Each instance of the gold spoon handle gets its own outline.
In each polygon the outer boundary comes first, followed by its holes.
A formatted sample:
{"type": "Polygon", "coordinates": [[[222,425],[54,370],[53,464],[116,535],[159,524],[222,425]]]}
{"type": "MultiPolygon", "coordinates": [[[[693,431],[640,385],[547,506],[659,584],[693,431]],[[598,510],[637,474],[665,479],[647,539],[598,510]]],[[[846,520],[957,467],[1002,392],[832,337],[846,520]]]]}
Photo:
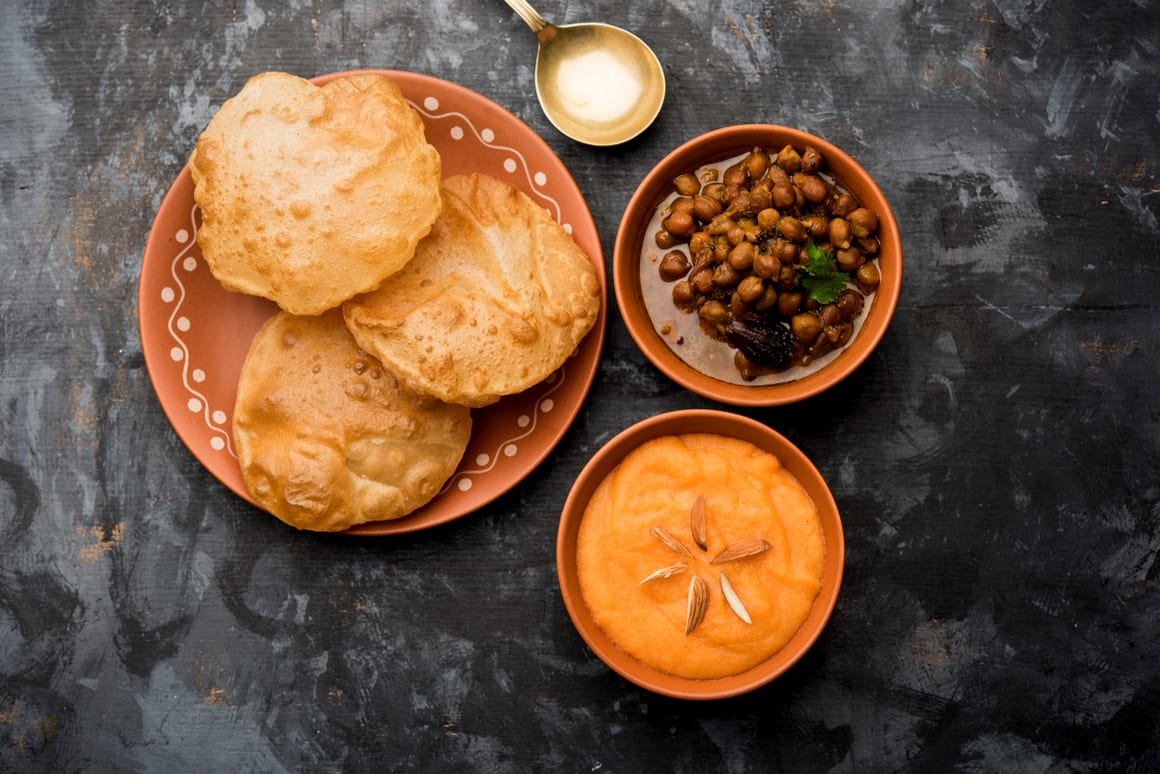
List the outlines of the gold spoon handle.
{"type": "Polygon", "coordinates": [[[548,22],[525,0],[505,0],[506,4],[521,18],[538,37],[540,33],[544,28],[549,26],[548,22]]]}

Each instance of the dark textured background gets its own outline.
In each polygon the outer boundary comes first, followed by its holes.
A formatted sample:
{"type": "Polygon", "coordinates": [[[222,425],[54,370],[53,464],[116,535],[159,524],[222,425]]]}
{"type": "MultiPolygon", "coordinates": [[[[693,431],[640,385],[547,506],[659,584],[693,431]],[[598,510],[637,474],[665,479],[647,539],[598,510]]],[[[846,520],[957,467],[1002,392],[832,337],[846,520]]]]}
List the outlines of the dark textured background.
{"type": "Polygon", "coordinates": [[[1156,1],[916,0],[631,1],[538,4],[553,22],[603,20],[631,28],[655,46],[669,75],[669,102],[652,131],[611,151],[581,147],[555,133],[531,96],[536,39],[499,0],[247,2],[7,0],[0,5],[0,764],[3,771],[1028,771],[1032,772],[1160,770],[1160,400],[1160,186],[1160,8],[1156,1]],[[848,542],[846,583],[830,625],[812,652],[780,680],[746,697],[713,703],[677,702],[636,689],[593,658],[571,626],[559,596],[553,560],[557,516],[573,477],[601,443],[628,424],[663,410],[708,404],[668,382],[637,352],[614,309],[596,385],[559,451],[512,493],[456,523],[408,537],[370,540],[296,533],[245,504],[204,471],[169,427],[147,378],[136,325],[136,279],[153,214],[211,113],[254,72],[278,68],[305,76],[358,67],[408,68],[464,84],[513,111],[551,144],[588,197],[609,260],[618,217],[641,175],[674,146],[705,130],[735,122],[778,122],[823,134],[869,167],[893,203],[907,253],[903,297],[891,329],[872,358],[838,389],[793,407],[749,412],[798,442],[828,478],[843,514],[848,542]]]}

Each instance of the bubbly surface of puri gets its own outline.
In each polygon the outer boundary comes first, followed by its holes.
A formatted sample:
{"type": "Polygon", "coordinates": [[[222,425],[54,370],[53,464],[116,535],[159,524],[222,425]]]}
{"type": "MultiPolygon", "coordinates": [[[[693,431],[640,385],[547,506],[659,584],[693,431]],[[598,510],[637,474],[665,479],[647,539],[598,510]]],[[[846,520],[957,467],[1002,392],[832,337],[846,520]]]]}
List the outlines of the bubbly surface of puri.
{"type": "Polygon", "coordinates": [[[280,311],[257,332],[241,371],[233,422],[233,435],[245,484],[258,504],[291,526],[314,531],[338,531],[361,523],[403,517],[431,500],[456,469],[468,442],[472,424],[469,409],[407,392],[376,360],[357,347],[337,309],[318,316],[297,316],[280,311]]]}
{"type": "Polygon", "coordinates": [[[271,299],[295,314],[318,314],[359,293],[370,290],[409,261],[419,240],[427,234],[440,209],[441,158],[435,148],[427,143],[421,118],[407,102],[396,83],[381,75],[365,74],[339,78],[321,86],[286,73],[270,72],[256,75],[215,114],[199,138],[189,164],[195,185],[194,196],[204,219],[196,237],[213,275],[228,289],[271,299]]]}
{"type": "Polygon", "coordinates": [[[565,362],[595,323],[600,307],[600,285],[590,259],[563,228],[521,190],[485,174],[451,176],[443,182],[443,208],[429,235],[421,241],[411,262],[377,289],[343,304],[347,323],[359,344],[377,357],[410,388],[451,402],[484,407],[505,395],[521,392],[546,378],[565,362]]]}
{"type": "Polygon", "coordinates": [[[702,433],[656,437],[631,452],[599,485],[585,511],[578,532],[577,567],[582,597],[600,628],[627,654],[657,669],[686,679],[709,679],[734,675],[756,666],[781,650],[805,622],[821,587],[826,543],[815,504],[795,477],[774,456],[748,442],[719,435],[702,433]]]}

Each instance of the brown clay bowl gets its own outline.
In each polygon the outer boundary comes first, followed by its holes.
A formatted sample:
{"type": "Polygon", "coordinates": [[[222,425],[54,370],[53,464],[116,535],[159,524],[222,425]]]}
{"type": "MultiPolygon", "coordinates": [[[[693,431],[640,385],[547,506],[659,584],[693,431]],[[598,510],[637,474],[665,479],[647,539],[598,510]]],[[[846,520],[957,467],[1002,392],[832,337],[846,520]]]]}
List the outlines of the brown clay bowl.
{"type": "Polygon", "coordinates": [[[633,683],[652,692],[676,698],[694,700],[722,699],[749,692],[774,680],[799,661],[820,636],[835,606],[844,570],[845,538],[837,506],[823,477],[806,456],[782,435],[753,419],[719,410],[691,409],[660,414],[633,425],[615,436],[592,457],[578,476],[563,507],[557,538],[557,571],[564,604],[579,634],[592,651],[612,670],[633,683]],[[753,668],[732,676],[701,680],[678,677],[648,666],[620,649],[595,621],[582,596],[577,570],[576,554],[579,529],[587,503],[598,485],[630,451],[652,438],[687,433],[715,433],[745,440],[777,456],[808,492],[818,510],[826,545],[821,588],[805,622],[784,648],[753,668]]]}
{"type": "Polygon", "coordinates": [[[727,404],[742,406],[773,406],[796,402],[815,395],[844,379],[868,358],[883,337],[895,312],[901,286],[903,258],[898,226],[885,195],[867,171],[842,150],[822,138],[792,128],[763,124],[744,124],[717,129],[686,142],[661,160],[643,179],[624,211],[615,241],[612,272],[617,303],[629,333],[646,357],[674,382],[702,396],[727,404]],[[880,248],[878,259],[881,281],[860,330],[840,353],[823,367],[793,380],[768,385],[733,384],[707,375],[680,358],[659,334],[643,300],[640,270],[644,241],[655,251],[648,225],[661,201],[672,192],[672,180],[680,174],[745,153],[758,145],[776,152],[789,143],[800,151],[808,144],[818,149],[825,158],[825,170],[867,207],[878,213],[880,248]]]}

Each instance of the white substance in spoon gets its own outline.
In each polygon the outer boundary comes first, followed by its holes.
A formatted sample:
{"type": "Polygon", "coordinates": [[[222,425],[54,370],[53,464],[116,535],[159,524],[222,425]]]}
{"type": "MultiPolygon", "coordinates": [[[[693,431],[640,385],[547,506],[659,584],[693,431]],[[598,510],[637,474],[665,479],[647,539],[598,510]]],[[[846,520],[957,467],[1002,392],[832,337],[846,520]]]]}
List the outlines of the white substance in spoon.
{"type": "Polygon", "coordinates": [[[601,51],[589,51],[579,56],[561,61],[557,75],[557,84],[560,93],[578,119],[603,121],[616,119],[631,112],[643,95],[643,87],[635,72],[607,52],[601,51]]]}

